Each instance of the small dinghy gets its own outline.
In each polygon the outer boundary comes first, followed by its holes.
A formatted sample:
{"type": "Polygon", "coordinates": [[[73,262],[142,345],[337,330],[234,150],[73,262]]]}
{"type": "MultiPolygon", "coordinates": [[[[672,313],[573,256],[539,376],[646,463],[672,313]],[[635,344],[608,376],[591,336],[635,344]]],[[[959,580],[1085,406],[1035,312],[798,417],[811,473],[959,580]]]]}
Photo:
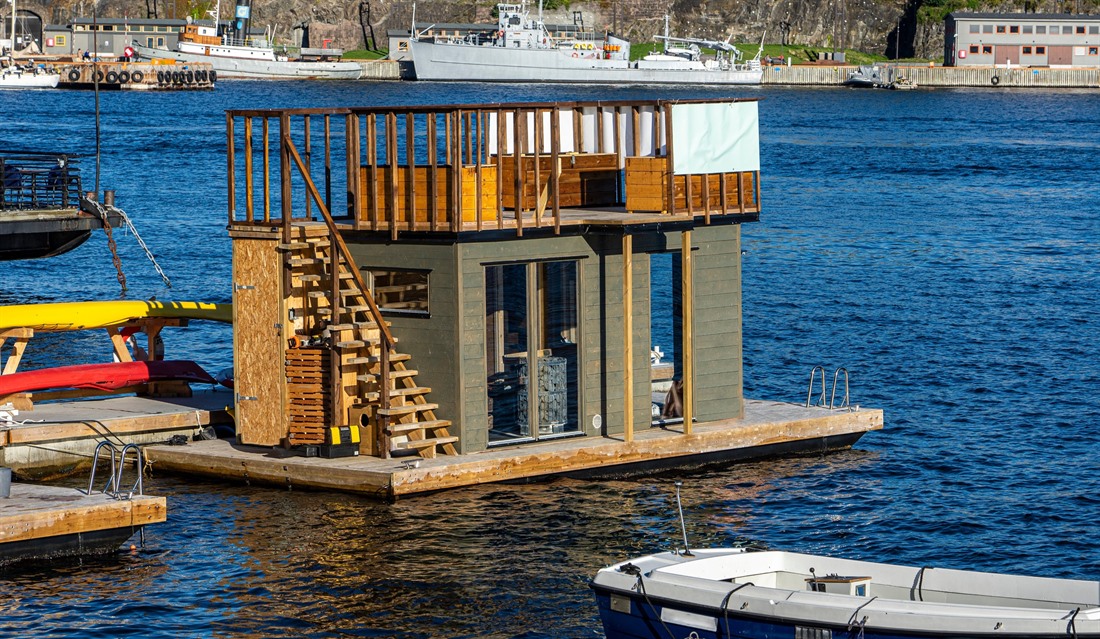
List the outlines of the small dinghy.
{"type": "Polygon", "coordinates": [[[600,570],[592,581],[607,639],[696,639],[830,639],[965,638],[995,637],[1059,639],[1100,639],[1100,582],[973,572],[932,567],[911,567],[776,551],[751,552],[740,549],[709,549],[680,553],[666,552],[630,560],[600,570]]]}

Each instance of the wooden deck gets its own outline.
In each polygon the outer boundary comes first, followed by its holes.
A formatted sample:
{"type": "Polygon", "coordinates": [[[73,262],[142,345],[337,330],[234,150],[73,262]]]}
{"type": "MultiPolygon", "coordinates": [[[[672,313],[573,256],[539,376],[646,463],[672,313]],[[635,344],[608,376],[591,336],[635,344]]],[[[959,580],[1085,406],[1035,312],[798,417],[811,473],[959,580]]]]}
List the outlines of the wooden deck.
{"type": "Polygon", "coordinates": [[[632,442],[598,436],[576,437],[520,446],[499,447],[472,454],[424,459],[417,457],[385,459],[364,456],[336,459],[274,456],[272,449],[239,445],[223,440],[197,442],[184,446],[149,446],[144,452],[157,470],[274,485],[356,493],[390,500],[421,493],[492,482],[529,480],[557,475],[585,476],[630,474],[671,467],[689,467],[711,463],[802,452],[819,452],[849,447],[865,433],[883,428],[883,413],[880,409],[832,410],[771,401],[747,400],[745,419],[696,424],[688,436],[671,427],[636,431],[632,442]]]}
{"type": "Polygon", "coordinates": [[[22,561],[112,553],[142,526],[166,521],[166,498],[136,495],[130,500],[117,500],[101,493],[86,495],[78,489],[14,482],[11,487],[11,497],[0,501],[0,567],[22,561]]]}
{"type": "Polygon", "coordinates": [[[143,444],[164,442],[173,435],[180,434],[190,438],[211,424],[232,423],[225,407],[233,402],[232,393],[215,391],[196,391],[191,398],[155,398],[130,396],[91,400],[38,404],[33,411],[21,411],[12,425],[0,427],[0,465],[11,467],[22,475],[42,475],[62,468],[88,465],[97,443],[105,439],[143,444]]]}

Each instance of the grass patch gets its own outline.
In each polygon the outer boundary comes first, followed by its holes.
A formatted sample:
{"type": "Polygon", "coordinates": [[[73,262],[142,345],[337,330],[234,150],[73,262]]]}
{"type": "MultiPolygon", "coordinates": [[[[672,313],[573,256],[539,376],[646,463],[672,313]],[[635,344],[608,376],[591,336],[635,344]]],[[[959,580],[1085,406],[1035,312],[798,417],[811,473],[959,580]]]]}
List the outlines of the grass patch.
{"type": "Polygon", "coordinates": [[[344,51],[343,59],[358,60],[372,60],[385,58],[388,54],[388,50],[377,51],[373,51],[362,49],[358,49],[354,50],[344,51]]]}

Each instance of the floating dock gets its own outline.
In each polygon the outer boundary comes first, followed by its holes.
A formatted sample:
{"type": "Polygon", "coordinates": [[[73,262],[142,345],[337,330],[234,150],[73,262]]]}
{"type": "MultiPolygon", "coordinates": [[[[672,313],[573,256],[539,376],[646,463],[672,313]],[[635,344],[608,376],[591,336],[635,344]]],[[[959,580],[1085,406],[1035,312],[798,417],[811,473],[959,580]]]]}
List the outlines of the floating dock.
{"type": "Polygon", "coordinates": [[[18,475],[26,477],[42,477],[89,466],[97,444],[105,440],[139,444],[162,443],[177,435],[190,439],[203,433],[209,426],[233,422],[225,408],[232,400],[232,393],[215,391],[196,391],[192,397],[164,398],[129,396],[79,401],[38,404],[31,412],[20,411],[11,425],[0,421],[0,466],[11,467],[18,475]]]}
{"type": "Polygon", "coordinates": [[[128,539],[146,525],[164,522],[166,518],[166,499],[162,497],[135,495],[130,499],[118,499],[101,493],[88,495],[78,489],[18,483],[12,483],[10,498],[0,498],[0,568],[24,561],[54,560],[69,557],[112,554],[128,539]]]}
{"type": "Polygon", "coordinates": [[[211,63],[174,63],[175,61],[158,61],[154,62],[78,62],[56,66],[61,76],[58,88],[81,89],[93,89],[98,75],[99,88],[105,90],[208,90],[214,88],[218,76],[211,63]]]}
{"type": "Polygon", "coordinates": [[[366,456],[327,459],[316,457],[288,457],[279,449],[242,445],[225,440],[195,442],[184,446],[149,446],[143,450],[156,470],[283,487],[348,492],[388,500],[484,483],[525,481],[556,476],[589,477],[622,476],[644,472],[798,453],[818,453],[848,448],[865,433],[883,428],[883,411],[875,409],[832,410],[771,401],[746,400],[745,418],[696,425],[686,437],[680,425],[638,431],[629,443],[620,438],[575,437],[522,446],[495,448],[459,456],[381,458],[366,456]]]}

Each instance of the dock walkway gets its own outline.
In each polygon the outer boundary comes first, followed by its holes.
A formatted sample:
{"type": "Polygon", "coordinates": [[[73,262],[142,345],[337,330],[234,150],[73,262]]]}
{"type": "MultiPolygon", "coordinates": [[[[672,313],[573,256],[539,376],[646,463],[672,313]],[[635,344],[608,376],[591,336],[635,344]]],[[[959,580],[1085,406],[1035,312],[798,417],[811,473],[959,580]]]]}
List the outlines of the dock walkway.
{"type": "Polygon", "coordinates": [[[209,425],[232,422],[225,408],[234,401],[230,392],[196,391],[191,398],[158,398],[130,396],[90,400],[39,404],[31,411],[21,411],[12,425],[0,423],[0,466],[10,466],[22,475],[38,475],[58,469],[89,464],[97,443],[106,439],[143,444],[164,442],[174,435],[180,434],[190,438],[209,425]]]}
{"type": "Polygon", "coordinates": [[[880,409],[832,410],[771,401],[747,400],[744,419],[696,424],[691,434],[684,435],[678,426],[637,431],[631,443],[618,438],[594,436],[556,439],[520,447],[496,447],[472,454],[431,458],[405,457],[387,459],[365,456],[334,459],[274,456],[270,448],[238,445],[225,440],[195,442],[186,446],[149,446],[144,451],[155,470],[282,486],[349,492],[390,500],[411,495],[492,482],[525,480],[554,475],[587,476],[623,475],[674,466],[679,467],[802,452],[830,451],[849,447],[866,432],[883,428],[883,413],[880,409]]]}
{"type": "Polygon", "coordinates": [[[85,494],[77,489],[15,482],[11,485],[11,498],[0,499],[0,567],[20,561],[47,559],[90,554],[110,554],[144,525],[164,522],[166,518],[166,499],[162,497],[135,495],[129,500],[119,500],[101,493],[85,494]]]}

